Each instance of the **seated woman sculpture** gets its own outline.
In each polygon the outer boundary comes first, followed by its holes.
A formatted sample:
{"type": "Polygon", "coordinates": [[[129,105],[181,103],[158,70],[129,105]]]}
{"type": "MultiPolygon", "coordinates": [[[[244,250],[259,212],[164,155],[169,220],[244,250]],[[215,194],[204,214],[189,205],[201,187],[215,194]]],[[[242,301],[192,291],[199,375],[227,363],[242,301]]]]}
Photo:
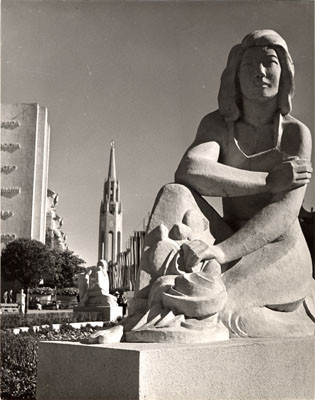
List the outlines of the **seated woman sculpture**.
{"type": "Polygon", "coordinates": [[[311,133],[303,123],[291,116],[291,100],[294,90],[294,66],[285,41],[279,34],[270,30],[260,30],[248,34],[241,43],[233,47],[228,58],[227,66],[222,75],[218,99],[219,109],[205,116],[200,123],[196,138],[183,157],[175,174],[175,183],[164,186],[157,197],[150,219],[145,242],[145,249],[138,276],[135,298],[138,303],[152,306],[156,299],[164,298],[162,303],[176,314],[185,313],[180,307],[171,306],[183,298],[187,300],[188,317],[200,318],[199,314],[193,315],[196,306],[189,302],[189,295],[180,292],[180,287],[189,287],[192,292],[192,298],[198,298],[195,286],[202,285],[208,275],[216,276],[219,265],[220,278],[225,286],[226,296],[220,291],[220,302],[216,303],[219,318],[232,336],[239,337],[297,336],[314,334],[314,284],[310,254],[299,224],[298,216],[312,171],[310,162],[311,152],[311,133]],[[223,214],[222,218],[201,196],[214,196],[223,198],[223,214]],[[177,286],[166,276],[184,274],[187,281],[177,280],[177,286]]]}
{"type": "Polygon", "coordinates": [[[86,268],[85,272],[80,273],[76,275],[79,291],[79,296],[80,300],[79,305],[81,307],[98,305],[99,306],[117,306],[117,302],[115,297],[109,293],[109,288],[108,265],[105,260],[99,260],[96,266],[86,268]]]}

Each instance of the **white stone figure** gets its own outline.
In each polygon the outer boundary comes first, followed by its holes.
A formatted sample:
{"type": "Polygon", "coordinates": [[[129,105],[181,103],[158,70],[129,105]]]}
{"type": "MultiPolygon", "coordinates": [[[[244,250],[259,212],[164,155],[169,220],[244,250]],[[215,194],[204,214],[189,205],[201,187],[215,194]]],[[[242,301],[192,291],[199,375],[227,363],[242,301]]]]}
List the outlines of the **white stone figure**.
{"type": "Polygon", "coordinates": [[[6,290],[3,295],[3,302],[6,303],[8,302],[8,293],[6,290]]]}
{"type": "MultiPolygon", "coordinates": [[[[141,300],[150,299],[157,275],[157,268],[146,256],[157,245],[152,231],[162,223],[170,230],[173,225],[180,224],[187,209],[201,210],[204,216],[208,219],[215,242],[205,239],[202,232],[180,247],[186,273],[196,273],[195,269],[200,262],[212,260],[219,264],[227,294],[227,298],[220,311],[220,318],[232,337],[308,336],[314,334],[314,298],[315,288],[310,254],[299,224],[298,215],[312,171],[310,163],[311,147],[311,136],[308,128],[301,122],[291,116],[291,101],[294,89],[294,66],[286,44],[280,35],[270,30],[259,30],[248,34],[241,43],[233,47],[228,58],[227,66],[222,75],[219,96],[219,109],[205,116],[201,122],[195,139],[184,155],[175,175],[175,183],[164,186],[158,195],[152,213],[147,233],[145,254],[141,262],[135,297],[141,300]],[[203,200],[201,196],[221,197],[223,202],[223,219],[219,216],[211,206],[203,200]]],[[[167,285],[164,297],[173,303],[188,299],[179,293],[178,286],[191,288],[193,297],[193,286],[178,277],[177,284],[171,286],[176,296],[167,296],[167,285]]]]}
{"type": "Polygon", "coordinates": [[[13,302],[13,292],[12,288],[9,292],[8,299],[10,304],[11,303],[13,302]]]}
{"type": "Polygon", "coordinates": [[[233,47],[222,75],[218,99],[219,109],[206,115],[201,121],[195,139],[184,155],[175,174],[175,183],[164,186],[157,195],[146,233],[144,249],[136,284],[134,308],[138,313],[130,317],[130,325],[124,324],[127,341],[166,342],[202,342],[222,339],[227,332],[232,337],[281,337],[314,336],[315,323],[315,283],[312,277],[312,264],[310,254],[298,220],[298,216],[311,175],[311,135],[309,129],[300,121],[290,115],[294,90],[294,65],[285,40],[277,33],[270,30],[259,30],[246,35],[242,42],[233,47]],[[221,197],[223,205],[223,218],[204,200],[202,196],[221,197]],[[202,223],[205,218],[209,224],[202,223]]]}
{"type": "Polygon", "coordinates": [[[92,267],[92,271],[90,275],[90,278],[89,289],[97,289],[97,288],[101,289],[104,293],[105,294],[109,294],[109,284],[108,269],[108,265],[106,261],[105,260],[101,260],[97,263],[97,267],[92,267]]]}
{"type": "Polygon", "coordinates": [[[97,266],[88,267],[85,272],[81,273],[77,275],[78,284],[80,300],[79,305],[80,307],[97,306],[117,306],[117,302],[115,296],[110,295],[109,290],[108,263],[104,260],[100,260],[97,264],[97,266]]]}
{"type": "Polygon", "coordinates": [[[25,294],[23,289],[21,289],[20,294],[20,312],[23,314],[25,314],[26,304],[26,294],[25,294]]]}
{"type": "Polygon", "coordinates": [[[79,292],[80,301],[79,304],[80,306],[84,306],[86,303],[88,297],[87,296],[87,292],[89,285],[89,277],[92,271],[90,270],[92,269],[87,269],[87,271],[80,273],[76,275],[79,292]]]}

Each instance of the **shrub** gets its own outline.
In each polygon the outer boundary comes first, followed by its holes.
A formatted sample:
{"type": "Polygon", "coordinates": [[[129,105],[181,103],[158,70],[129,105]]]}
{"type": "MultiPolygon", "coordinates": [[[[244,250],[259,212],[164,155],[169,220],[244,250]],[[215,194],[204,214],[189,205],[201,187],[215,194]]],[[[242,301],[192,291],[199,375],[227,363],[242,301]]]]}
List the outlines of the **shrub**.
{"type": "Polygon", "coordinates": [[[65,288],[57,289],[57,294],[59,295],[63,295],[76,296],[80,293],[79,292],[78,288],[72,287],[69,287],[65,288]]]}
{"type": "Polygon", "coordinates": [[[3,399],[34,399],[36,390],[36,373],[37,363],[38,341],[32,334],[24,335],[23,334],[15,335],[9,332],[1,333],[2,338],[1,339],[1,391],[3,399]]]}
{"type": "Polygon", "coordinates": [[[54,293],[54,289],[53,289],[49,287],[38,287],[30,289],[29,293],[32,295],[52,295],[54,293]]]}
{"type": "Polygon", "coordinates": [[[34,326],[58,323],[75,322],[74,319],[76,318],[72,311],[67,312],[57,313],[43,313],[25,314],[27,315],[19,314],[1,314],[1,329],[9,329],[26,326],[34,326]]]}
{"type": "Polygon", "coordinates": [[[93,312],[89,313],[83,312],[77,312],[73,313],[71,309],[69,312],[54,312],[28,314],[25,315],[21,314],[1,314],[1,326],[2,330],[16,328],[26,326],[32,327],[33,326],[56,324],[70,323],[74,322],[97,321],[103,321],[104,319],[102,313],[97,313],[93,312]]]}

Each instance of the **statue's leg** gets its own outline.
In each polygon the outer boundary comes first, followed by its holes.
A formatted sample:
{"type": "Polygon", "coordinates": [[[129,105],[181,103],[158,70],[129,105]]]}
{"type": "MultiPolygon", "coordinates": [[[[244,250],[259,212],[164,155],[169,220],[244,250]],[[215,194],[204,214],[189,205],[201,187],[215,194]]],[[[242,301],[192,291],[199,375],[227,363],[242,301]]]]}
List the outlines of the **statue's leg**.
{"type": "MultiPolygon", "coordinates": [[[[217,241],[221,241],[230,236],[232,231],[215,210],[200,196],[195,192],[183,185],[177,184],[168,184],[163,187],[158,194],[151,214],[146,234],[144,246],[144,254],[142,258],[136,284],[136,292],[135,297],[141,299],[147,299],[152,283],[153,272],[149,260],[150,248],[156,244],[157,238],[156,232],[158,228],[162,223],[169,232],[174,225],[184,223],[186,212],[192,212],[194,223],[198,220],[202,219],[210,222],[206,229],[202,228],[198,229],[198,224],[196,224],[197,233],[194,234],[194,238],[202,240],[211,245],[214,241],[214,237],[217,241]]],[[[205,226],[201,223],[200,226],[205,226]]]]}
{"type": "Polygon", "coordinates": [[[251,307],[240,310],[236,312],[230,313],[228,320],[224,321],[224,323],[230,332],[230,337],[290,337],[313,336],[315,332],[315,326],[314,322],[305,311],[303,304],[301,305],[293,311],[287,312],[274,311],[266,307],[251,307]]]}
{"type": "Polygon", "coordinates": [[[206,201],[196,192],[181,184],[170,183],[162,187],[157,196],[152,210],[146,235],[146,244],[150,242],[150,234],[158,225],[163,224],[169,229],[175,224],[182,222],[183,217],[188,210],[193,210],[200,211],[205,218],[210,222],[210,231],[214,238],[220,242],[229,237],[233,232],[231,228],[224,222],[222,218],[207,201],[206,201]]]}
{"type": "Polygon", "coordinates": [[[243,258],[233,267],[223,274],[223,279],[228,295],[228,299],[221,316],[225,325],[229,326],[230,330],[243,331],[250,336],[264,336],[281,335],[279,331],[283,332],[288,329],[292,332],[297,332],[299,323],[303,325],[303,318],[309,325],[310,321],[306,317],[302,302],[309,293],[312,280],[312,266],[309,252],[303,236],[297,223],[291,229],[290,233],[283,239],[267,245],[253,253],[243,258]],[[279,330],[274,331],[279,324],[279,330]]]}

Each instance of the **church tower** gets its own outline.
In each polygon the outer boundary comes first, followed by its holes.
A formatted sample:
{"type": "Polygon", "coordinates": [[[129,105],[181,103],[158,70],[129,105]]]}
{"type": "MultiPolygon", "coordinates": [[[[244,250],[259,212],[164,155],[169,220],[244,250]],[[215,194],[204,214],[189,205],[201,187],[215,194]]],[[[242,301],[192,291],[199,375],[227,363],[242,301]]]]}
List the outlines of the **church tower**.
{"type": "Polygon", "coordinates": [[[114,143],[112,140],[111,144],[108,177],[104,184],[103,200],[101,202],[100,210],[99,233],[99,239],[98,260],[104,259],[108,262],[116,262],[119,253],[122,252],[122,208],[120,198],[120,183],[116,176],[115,152],[114,143]]]}

